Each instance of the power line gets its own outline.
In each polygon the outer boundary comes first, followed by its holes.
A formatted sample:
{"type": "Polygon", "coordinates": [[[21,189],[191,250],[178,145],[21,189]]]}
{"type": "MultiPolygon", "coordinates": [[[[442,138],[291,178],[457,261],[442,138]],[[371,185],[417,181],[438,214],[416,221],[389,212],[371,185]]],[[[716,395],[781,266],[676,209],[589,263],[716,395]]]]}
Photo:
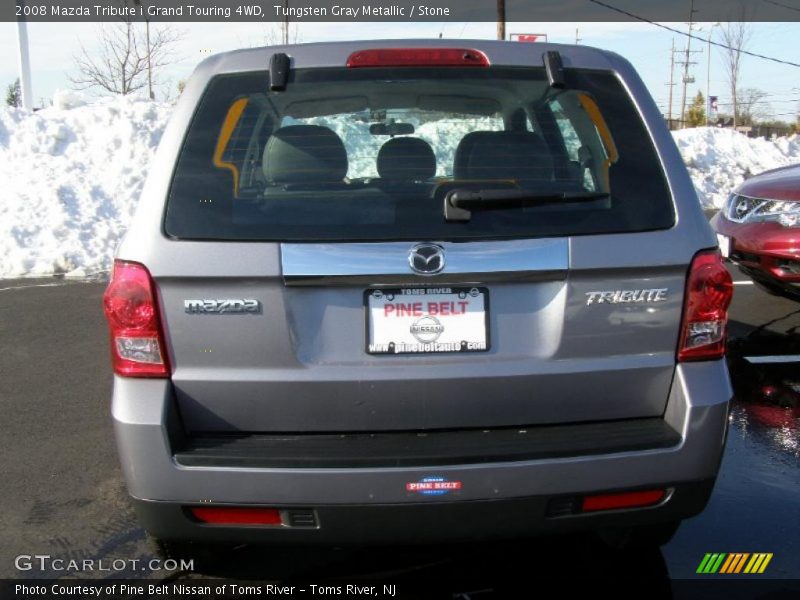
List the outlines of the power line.
{"type": "MultiPolygon", "coordinates": [[[[792,96],[798,92],[794,91],[791,91],[793,92],[764,92],[765,97],[766,96],[772,97],[783,96],[792,96]]],[[[795,99],[800,99],[800,97],[799,97],[795,99]]]]}
{"type": "Polygon", "coordinates": [[[800,8],[795,7],[784,4],[781,3],[774,0],[762,0],[766,3],[781,7],[786,9],[795,11],[800,12],[800,8]]]}
{"type": "MultiPolygon", "coordinates": [[[[773,101],[767,100],[758,100],[754,102],[747,102],[747,104],[757,104],[770,105],[778,103],[800,103],[800,99],[795,99],[793,100],[777,100],[773,101]]],[[[718,100],[717,104],[722,106],[731,105],[733,104],[732,101],[724,101],[718,100]]],[[[660,100],[656,103],[666,108],[668,105],[668,101],[660,100]]]]}
{"type": "MultiPolygon", "coordinates": [[[[798,102],[790,100],[784,101],[766,101],[760,100],[753,102],[743,102],[746,104],[770,105],[776,102],[784,102],[782,103],[790,102],[788,103],[794,102],[798,102]]],[[[717,102],[718,105],[733,105],[733,102],[717,102]]],[[[736,101],[739,103],[739,100],[736,101]]]]}
{"type": "Polygon", "coordinates": [[[588,0],[588,1],[613,11],[627,16],[635,20],[653,25],[660,28],[703,42],[722,48],[729,50],[733,50],[749,56],[766,60],[777,63],[795,67],[800,67],[800,63],[780,59],[742,49],[740,50],[718,42],[676,29],[672,27],[641,17],[630,12],[605,3],[600,0],[588,0]]]}

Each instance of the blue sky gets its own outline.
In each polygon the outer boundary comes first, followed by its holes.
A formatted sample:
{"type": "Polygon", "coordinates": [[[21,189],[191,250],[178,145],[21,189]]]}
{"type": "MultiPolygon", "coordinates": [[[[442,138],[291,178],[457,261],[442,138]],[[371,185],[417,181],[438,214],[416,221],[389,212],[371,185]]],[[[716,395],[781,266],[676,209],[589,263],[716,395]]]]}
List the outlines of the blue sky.
{"type": "MultiPolygon", "coordinates": [[[[511,33],[547,33],[551,42],[574,43],[576,26],[583,44],[613,50],[628,58],[637,69],[665,114],[667,109],[670,49],[674,37],[676,48],[684,48],[686,38],[648,24],[612,22],[608,23],[509,23],[506,30],[511,33]]],[[[73,56],[79,51],[81,41],[91,52],[96,39],[98,24],[32,23],[28,25],[32,63],[35,104],[51,97],[57,88],[69,88],[68,75],[74,72],[73,56]]],[[[175,25],[185,33],[178,52],[182,59],[163,73],[166,84],[159,91],[159,97],[169,89],[173,94],[178,81],[187,77],[197,63],[208,54],[242,47],[263,45],[269,37],[276,37],[273,25],[230,23],[182,23],[175,25]]],[[[471,23],[418,23],[411,27],[406,23],[303,23],[298,30],[301,42],[333,40],[420,37],[442,37],[455,39],[494,38],[495,23],[471,23]]],[[[791,120],[800,103],[800,68],[778,64],[752,57],[743,57],[741,87],[758,88],[769,94],[765,108],[777,118],[791,120]]],[[[752,23],[749,50],[800,64],[800,23],[752,23]]],[[[16,23],[0,23],[0,85],[4,89],[17,75],[16,23]]],[[[722,50],[711,48],[711,93],[720,97],[721,104],[729,101],[722,60],[722,50]]],[[[700,89],[706,94],[707,44],[693,42],[693,48],[704,51],[691,57],[699,63],[691,69],[697,83],[689,85],[688,96],[692,96],[700,89]]],[[[675,86],[673,113],[678,114],[681,92],[680,86],[675,86]]],[[[701,23],[697,35],[707,37],[710,23],[701,23]]],[[[685,31],[686,24],[667,24],[685,31]]],[[[714,30],[714,39],[719,40],[719,30],[714,30]]],[[[681,79],[676,66],[676,82],[681,79]]]]}

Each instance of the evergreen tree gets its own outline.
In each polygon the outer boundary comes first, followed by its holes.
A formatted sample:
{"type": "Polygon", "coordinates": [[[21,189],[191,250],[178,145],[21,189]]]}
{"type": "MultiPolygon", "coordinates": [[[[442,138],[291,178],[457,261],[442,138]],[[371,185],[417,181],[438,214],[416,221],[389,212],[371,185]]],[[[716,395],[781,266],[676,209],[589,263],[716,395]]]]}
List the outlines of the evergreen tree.
{"type": "Polygon", "coordinates": [[[705,107],[706,101],[702,93],[699,90],[687,112],[686,119],[688,126],[693,127],[704,126],[706,123],[706,112],[705,107]]]}
{"type": "Polygon", "coordinates": [[[21,107],[22,103],[21,87],[19,78],[17,78],[14,83],[8,85],[6,92],[6,105],[14,107],[21,107]]]}

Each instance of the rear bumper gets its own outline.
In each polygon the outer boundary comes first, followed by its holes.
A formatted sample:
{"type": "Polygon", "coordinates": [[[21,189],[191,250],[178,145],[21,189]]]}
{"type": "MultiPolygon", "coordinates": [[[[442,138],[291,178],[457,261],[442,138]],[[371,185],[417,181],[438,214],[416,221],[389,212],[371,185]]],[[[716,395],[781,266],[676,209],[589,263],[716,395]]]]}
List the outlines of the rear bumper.
{"type": "Polygon", "coordinates": [[[526,457],[459,464],[450,464],[389,466],[379,463],[356,466],[271,466],[254,462],[234,463],[214,460],[177,461],[175,448],[187,447],[175,409],[170,381],[116,378],[112,411],[119,453],[129,492],[133,496],[143,524],[151,533],[164,538],[336,543],[352,542],[455,539],[554,532],[685,518],[699,512],[707,501],[721,460],[727,424],[728,404],[732,395],[725,361],[678,365],[663,420],[677,435],[666,445],[664,436],[648,447],[644,440],[628,445],[571,451],[568,443],[558,453],[533,452],[526,457]],[[315,527],[235,527],[204,525],[194,521],[182,507],[209,504],[257,505],[313,511],[317,518],[315,527]],[[565,515],[552,508],[565,499],[600,492],[669,487],[671,495],[659,505],[643,509],[611,511],[607,513],[565,515]],[[443,495],[426,495],[409,489],[407,485],[433,477],[460,484],[443,495]]]}
{"type": "Polygon", "coordinates": [[[673,486],[668,501],[656,507],[634,510],[622,510],[566,517],[552,515],[552,506],[561,499],[546,496],[463,502],[453,501],[405,504],[325,505],[314,509],[316,527],[294,526],[266,527],[244,526],[235,527],[201,524],[191,518],[181,504],[132,499],[140,522],[150,533],[162,539],[200,540],[214,542],[337,545],[412,544],[512,538],[603,528],[621,527],[682,519],[703,511],[713,488],[713,479],[673,486]]]}
{"type": "Polygon", "coordinates": [[[764,267],[761,262],[737,260],[737,257],[730,258],[736,263],[742,273],[750,278],[755,282],[767,288],[791,299],[795,299],[800,297],[800,281],[791,281],[784,277],[776,277],[774,273],[774,269],[764,267]]]}

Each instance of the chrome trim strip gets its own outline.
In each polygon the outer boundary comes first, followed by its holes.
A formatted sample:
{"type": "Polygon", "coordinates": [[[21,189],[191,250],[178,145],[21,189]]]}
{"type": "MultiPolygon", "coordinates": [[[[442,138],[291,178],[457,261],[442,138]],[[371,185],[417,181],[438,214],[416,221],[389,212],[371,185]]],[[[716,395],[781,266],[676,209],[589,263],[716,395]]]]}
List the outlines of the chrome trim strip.
{"type": "Polygon", "coordinates": [[[549,239],[481,241],[473,242],[434,242],[445,250],[447,265],[442,272],[431,275],[415,274],[409,266],[408,258],[410,250],[419,242],[332,243],[281,243],[281,264],[285,285],[395,285],[400,283],[431,285],[450,283],[482,283],[494,281],[519,281],[565,279],[569,264],[569,240],[564,238],[549,239]]]}
{"type": "Polygon", "coordinates": [[[761,212],[764,207],[774,203],[791,203],[795,201],[789,200],[769,199],[739,194],[731,194],[727,200],[723,209],[725,217],[730,221],[741,224],[753,222],[772,221],[776,221],[781,212],[761,212]],[[736,215],[736,208],[740,200],[748,201],[749,207],[746,212],[741,216],[736,215]]]}

